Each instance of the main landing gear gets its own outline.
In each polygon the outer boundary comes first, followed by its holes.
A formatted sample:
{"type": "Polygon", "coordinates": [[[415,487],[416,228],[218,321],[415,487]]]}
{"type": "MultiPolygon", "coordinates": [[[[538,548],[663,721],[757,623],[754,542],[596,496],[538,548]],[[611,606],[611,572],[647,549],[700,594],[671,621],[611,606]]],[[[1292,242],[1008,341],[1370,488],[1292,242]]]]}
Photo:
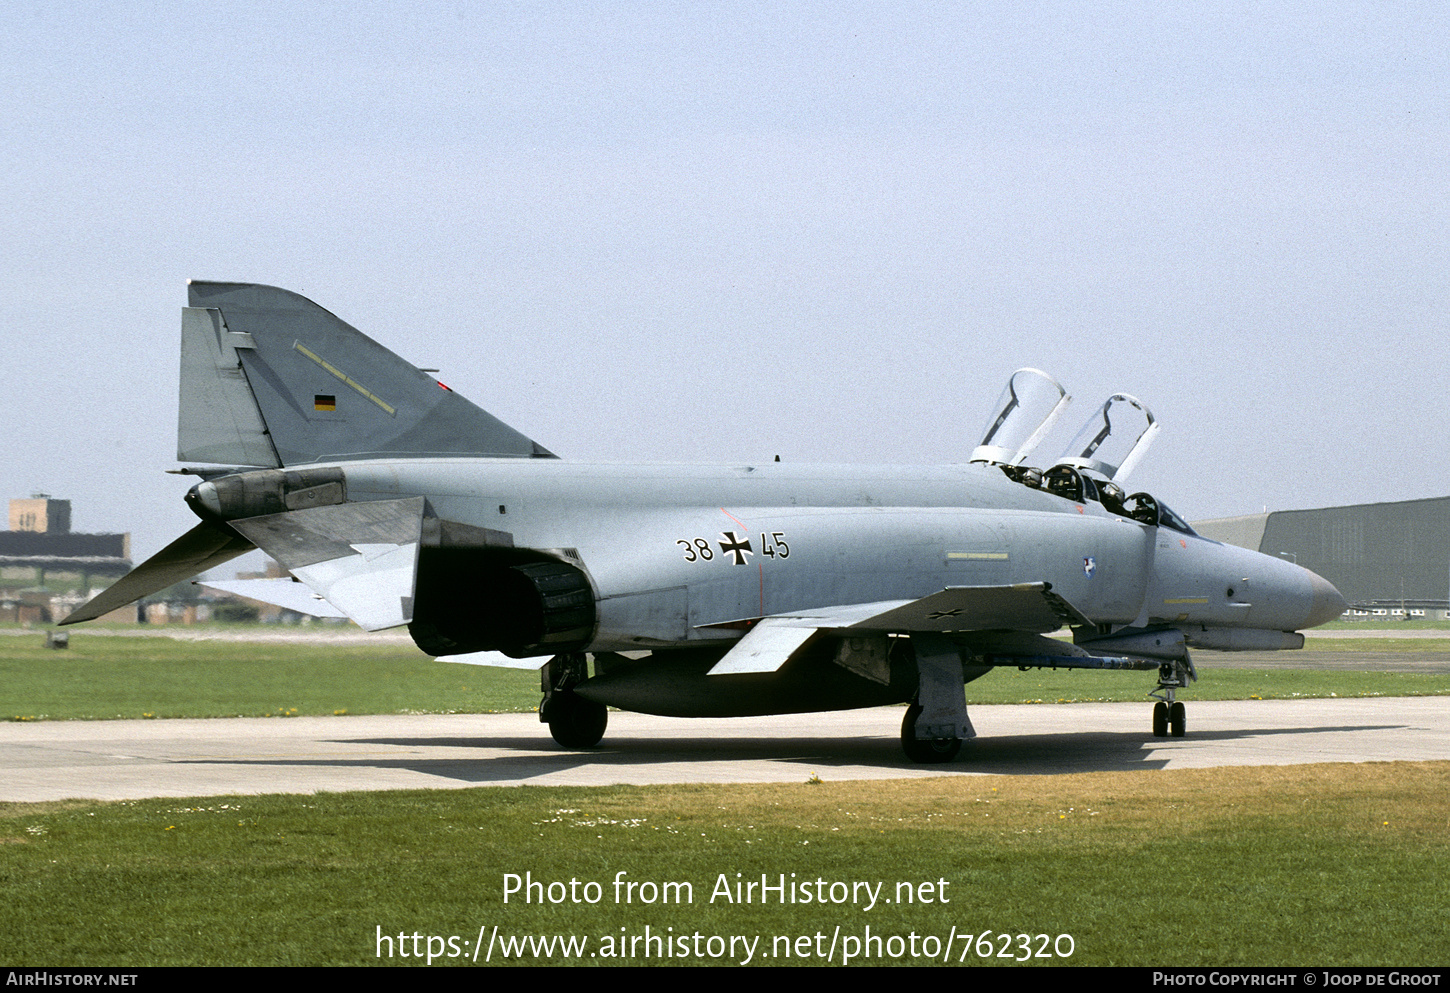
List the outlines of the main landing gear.
{"type": "Polygon", "coordinates": [[[1153,708],[1152,728],[1154,737],[1184,737],[1186,733],[1186,711],[1183,703],[1175,699],[1176,691],[1187,687],[1188,683],[1196,680],[1196,674],[1190,660],[1163,662],[1159,668],[1159,682],[1154,691],[1148,694],[1158,699],[1153,708]]]}
{"type": "Polygon", "coordinates": [[[562,747],[573,750],[593,748],[601,741],[607,726],[607,709],[605,705],[581,698],[572,689],[587,677],[587,663],[582,652],[555,656],[541,669],[541,679],[544,696],[539,709],[540,721],[548,724],[552,736],[562,747]]]}
{"type": "Polygon", "coordinates": [[[959,752],[962,742],[962,738],[952,737],[921,739],[916,736],[917,721],[924,709],[919,702],[913,701],[906,711],[901,728],[901,741],[904,752],[912,761],[923,764],[942,763],[951,761],[959,752]]]}
{"type": "Polygon", "coordinates": [[[920,633],[911,635],[911,647],[914,653],[918,678],[918,691],[904,717],[901,730],[902,747],[908,758],[916,763],[946,763],[956,757],[964,740],[976,735],[967,714],[964,684],[990,671],[990,666],[967,665],[961,648],[945,636],[931,633],[920,633]]]}

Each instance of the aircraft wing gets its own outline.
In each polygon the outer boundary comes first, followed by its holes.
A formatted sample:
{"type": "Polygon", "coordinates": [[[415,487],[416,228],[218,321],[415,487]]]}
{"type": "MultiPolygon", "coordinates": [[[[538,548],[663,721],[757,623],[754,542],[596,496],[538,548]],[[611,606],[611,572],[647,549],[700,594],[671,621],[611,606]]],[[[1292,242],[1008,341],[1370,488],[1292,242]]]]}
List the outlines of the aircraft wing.
{"type": "Polygon", "coordinates": [[[310,589],[366,630],[377,631],[411,622],[425,500],[422,496],[397,500],[342,504],[292,511],[231,521],[231,526],[278,561],[310,589]]]}
{"type": "Polygon", "coordinates": [[[777,671],[820,633],[944,633],[983,631],[1050,632],[1066,624],[1085,624],[1091,621],[1059,595],[1052,592],[1049,584],[1043,582],[986,587],[951,587],[915,600],[838,606],[762,618],[710,671],[710,675],[769,672],[777,671]]]}
{"type": "Polygon", "coordinates": [[[895,632],[943,632],[990,630],[1007,630],[1047,633],[1067,624],[1089,624],[1090,620],[1043,582],[989,587],[949,587],[937,593],[887,609],[849,625],[853,630],[895,632]]]}

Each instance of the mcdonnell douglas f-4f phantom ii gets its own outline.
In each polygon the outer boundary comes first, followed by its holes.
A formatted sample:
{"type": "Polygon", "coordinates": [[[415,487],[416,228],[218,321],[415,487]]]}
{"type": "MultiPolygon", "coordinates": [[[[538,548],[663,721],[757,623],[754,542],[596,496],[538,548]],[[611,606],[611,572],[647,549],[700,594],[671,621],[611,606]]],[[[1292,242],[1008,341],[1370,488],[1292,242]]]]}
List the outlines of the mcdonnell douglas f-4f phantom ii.
{"type": "Polygon", "coordinates": [[[594,747],[605,733],[608,707],[672,716],[742,716],[825,711],[909,702],[901,729],[903,749],[916,762],[948,761],[973,733],[963,686],[996,666],[1156,670],[1153,734],[1183,736],[1186,712],[1174,695],[1196,677],[1188,648],[1261,650],[1301,648],[1299,630],[1336,618],[1347,605],[1333,585],[1295,564],[1202,538],[1163,502],[1119,487],[1158,427],[1147,407],[1120,393],[1098,408],[1064,454],[1040,471],[1025,461],[1069,398],[1047,374],[1028,369],[1014,373],[969,463],[921,468],[760,463],[723,465],[589,464],[562,460],[299,294],[267,286],[193,281],[182,321],[179,457],[200,480],[185,497],[202,522],[62,622],[87,621],[258,547],[279,561],[296,580],[210,583],[314,614],[344,615],[369,631],[405,626],[422,651],[455,661],[539,668],[542,682],[541,718],[564,748],[594,747]],[[1045,636],[1066,626],[1072,641],[1045,636]]]}

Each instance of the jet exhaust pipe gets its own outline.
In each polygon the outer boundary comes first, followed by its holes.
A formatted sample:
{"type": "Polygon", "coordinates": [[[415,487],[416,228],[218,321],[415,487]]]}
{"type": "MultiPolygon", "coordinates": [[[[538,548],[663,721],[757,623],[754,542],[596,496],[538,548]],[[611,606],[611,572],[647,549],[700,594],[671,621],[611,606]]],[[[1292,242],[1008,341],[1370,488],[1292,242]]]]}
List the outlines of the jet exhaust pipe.
{"type": "Polygon", "coordinates": [[[595,597],[587,576],[580,569],[552,558],[511,564],[506,556],[531,553],[463,551],[455,555],[446,549],[430,549],[420,564],[414,619],[408,629],[418,647],[429,654],[442,655],[495,650],[517,658],[582,650],[592,638],[596,619],[595,597]]]}

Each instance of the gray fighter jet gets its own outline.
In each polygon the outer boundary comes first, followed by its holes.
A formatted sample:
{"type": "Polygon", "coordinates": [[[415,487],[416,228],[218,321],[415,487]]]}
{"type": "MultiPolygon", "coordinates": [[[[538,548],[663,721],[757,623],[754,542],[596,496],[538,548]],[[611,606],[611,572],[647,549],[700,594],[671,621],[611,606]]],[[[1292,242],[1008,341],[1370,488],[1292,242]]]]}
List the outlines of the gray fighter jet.
{"type": "Polygon", "coordinates": [[[541,669],[543,720],[564,748],[592,748],[605,734],[608,707],[674,716],[739,716],[823,711],[908,702],[900,735],[907,755],[920,762],[948,761],[972,735],[963,686],[998,666],[1156,670],[1153,734],[1182,736],[1187,724],[1177,693],[1196,677],[1187,649],[1289,649],[1303,646],[1297,630],[1330,621],[1347,606],[1335,587],[1298,565],[1202,538],[1163,502],[1119,487],[1159,426],[1142,402],[1120,393],[1101,405],[1062,456],[1037,469],[1025,462],[1069,397],[1048,375],[1028,368],[1013,375],[969,463],[919,468],[764,463],[723,465],[589,464],[562,460],[307,299],[268,286],[193,281],[182,321],[179,457],[200,480],[185,496],[201,523],[62,622],[86,621],[259,547],[301,582],[212,583],[315,614],[346,616],[369,631],[405,626],[421,650],[448,660],[541,669]],[[1045,637],[1067,626],[1072,639],[1045,637]]]}

